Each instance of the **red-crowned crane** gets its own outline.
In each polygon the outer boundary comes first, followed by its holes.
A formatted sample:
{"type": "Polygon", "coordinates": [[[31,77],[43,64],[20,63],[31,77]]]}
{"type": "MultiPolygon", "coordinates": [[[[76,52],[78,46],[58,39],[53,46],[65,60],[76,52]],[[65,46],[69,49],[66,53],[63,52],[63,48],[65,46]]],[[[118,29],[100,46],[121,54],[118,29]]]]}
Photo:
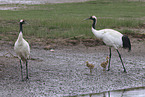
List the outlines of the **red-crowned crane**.
{"type": "Polygon", "coordinates": [[[92,27],[92,31],[94,35],[98,38],[103,40],[104,43],[108,46],[109,46],[110,55],[108,56],[110,56],[109,59],[108,72],[110,69],[111,54],[111,47],[114,47],[118,53],[123,67],[124,68],[124,72],[126,72],[126,70],[124,64],[122,60],[121,55],[118,50],[118,48],[122,47],[124,48],[128,48],[130,52],[131,48],[130,38],[129,40],[128,36],[124,35],[117,31],[112,29],[108,29],[96,30],[95,27],[97,20],[98,19],[94,16],[92,16],[84,20],[92,20],[93,22],[92,27]]]}
{"type": "Polygon", "coordinates": [[[30,79],[28,77],[28,63],[27,59],[29,58],[30,52],[30,47],[27,41],[23,38],[23,33],[22,35],[23,30],[22,29],[22,25],[26,23],[25,22],[24,20],[20,20],[20,30],[18,38],[16,42],[15,41],[14,49],[20,60],[21,70],[21,74],[22,80],[23,82],[23,75],[22,64],[22,60],[25,64],[26,62],[26,79],[30,79]]]}

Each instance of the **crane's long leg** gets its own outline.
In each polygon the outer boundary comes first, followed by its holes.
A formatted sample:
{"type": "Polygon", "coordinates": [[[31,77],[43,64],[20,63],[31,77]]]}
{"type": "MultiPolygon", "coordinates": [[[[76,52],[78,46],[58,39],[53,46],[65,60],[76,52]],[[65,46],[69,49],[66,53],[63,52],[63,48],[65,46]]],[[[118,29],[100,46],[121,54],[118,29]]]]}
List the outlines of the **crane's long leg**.
{"type": "Polygon", "coordinates": [[[26,59],[26,79],[30,79],[28,77],[28,63],[26,59]]]}
{"type": "Polygon", "coordinates": [[[21,77],[23,82],[23,69],[22,71],[23,67],[22,69],[22,63],[20,58],[21,71],[21,77]]]}
{"type": "Polygon", "coordinates": [[[121,55],[117,49],[116,49],[119,55],[122,65],[124,69],[124,72],[126,72],[126,70],[124,64],[122,60],[121,55]]]}
{"type": "Polygon", "coordinates": [[[109,47],[110,55],[109,56],[109,60],[108,71],[110,70],[110,66],[111,58],[111,47],[109,47]]]}

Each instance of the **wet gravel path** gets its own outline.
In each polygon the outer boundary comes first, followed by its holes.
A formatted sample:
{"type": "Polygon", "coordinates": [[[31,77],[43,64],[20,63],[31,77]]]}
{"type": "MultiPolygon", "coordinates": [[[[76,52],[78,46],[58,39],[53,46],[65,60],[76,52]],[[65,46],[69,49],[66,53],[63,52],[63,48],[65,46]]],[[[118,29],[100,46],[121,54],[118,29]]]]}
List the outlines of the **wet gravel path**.
{"type": "MultiPolygon", "coordinates": [[[[31,59],[34,59],[29,61],[29,74],[30,80],[22,82],[21,80],[19,60],[8,55],[8,57],[2,56],[8,52],[8,51],[15,55],[12,46],[6,45],[2,45],[0,48],[0,97],[5,97],[36,96],[43,96],[56,97],[80,94],[97,93],[105,91],[120,89],[135,87],[141,86],[145,86],[145,49],[145,40],[140,42],[136,40],[132,42],[132,51],[127,53],[127,50],[119,49],[120,52],[124,61],[127,72],[128,73],[124,73],[121,63],[116,51],[112,49],[112,53],[111,70],[104,73],[100,65],[105,59],[108,54],[108,47],[102,46],[90,47],[87,49],[82,45],[72,47],[68,47],[56,49],[54,52],[47,50],[40,49],[31,47],[31,59]],[[89,61],[91,63],[95,65],[95,67],[93,70],[92,75],[89,74],[89,69],[85,66],[85,61],[89,61]]],[[[25,70],[25,64],[24,67],[25,70]]]]}

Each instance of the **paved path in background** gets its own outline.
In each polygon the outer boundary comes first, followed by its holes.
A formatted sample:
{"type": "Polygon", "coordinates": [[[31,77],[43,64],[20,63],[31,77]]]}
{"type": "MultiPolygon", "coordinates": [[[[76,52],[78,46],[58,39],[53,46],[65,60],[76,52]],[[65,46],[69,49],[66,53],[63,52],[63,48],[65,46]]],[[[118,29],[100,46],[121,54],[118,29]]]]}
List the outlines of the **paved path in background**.
{"type": "Polygon", "coordinates": [[[88,0],[0,0],[0,4],[38,4],[51,3],[68,3],[75,2],[79,2],[90,1],[88,0]]]}

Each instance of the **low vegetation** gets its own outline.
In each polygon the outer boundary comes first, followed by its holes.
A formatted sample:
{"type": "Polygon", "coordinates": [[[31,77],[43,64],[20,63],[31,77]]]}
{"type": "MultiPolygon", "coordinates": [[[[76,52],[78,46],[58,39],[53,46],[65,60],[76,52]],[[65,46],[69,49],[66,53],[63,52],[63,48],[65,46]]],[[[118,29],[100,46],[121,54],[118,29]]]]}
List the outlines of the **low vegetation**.
{"type": "Polygon", "coordinates": [[[24,37],[29,39],[31,37],[47,39],[66,39],[78,37],[82,39],[93,39],[95,38],[93,34],[91,32],[91,28],[92,22],[90,21],[84,21],[82,20],[89,17],[92,15],[94,15],[98,17],[98,21],[96,25],[96,29],[111,28],[115,29],[123,33],[131,35],[136,32],[131,30],[132,28],[136,28],[138,29],[142,27],[143,27],[145,20],[145,12],[144,14],[145,6],[145,2],[136,1],[118,0],[94,0],[96,1],[91,1],[78,3],[74,3],[54,4],[50,4],[28,5],[18,5],[20,4],[12,5],[0,5],[1,6],[16,6],[21,8],[14,10],[0,10],[1,15],[0,18],[0,40],[3,40],[2,39],[15,41],[19,31],[19,21],[20,19],[24,19],[29,23],[25,25],[24,26],[24,37]],[[9,38],[3,38],[5,37],[3,36],[7,37],[9,38]]]}

